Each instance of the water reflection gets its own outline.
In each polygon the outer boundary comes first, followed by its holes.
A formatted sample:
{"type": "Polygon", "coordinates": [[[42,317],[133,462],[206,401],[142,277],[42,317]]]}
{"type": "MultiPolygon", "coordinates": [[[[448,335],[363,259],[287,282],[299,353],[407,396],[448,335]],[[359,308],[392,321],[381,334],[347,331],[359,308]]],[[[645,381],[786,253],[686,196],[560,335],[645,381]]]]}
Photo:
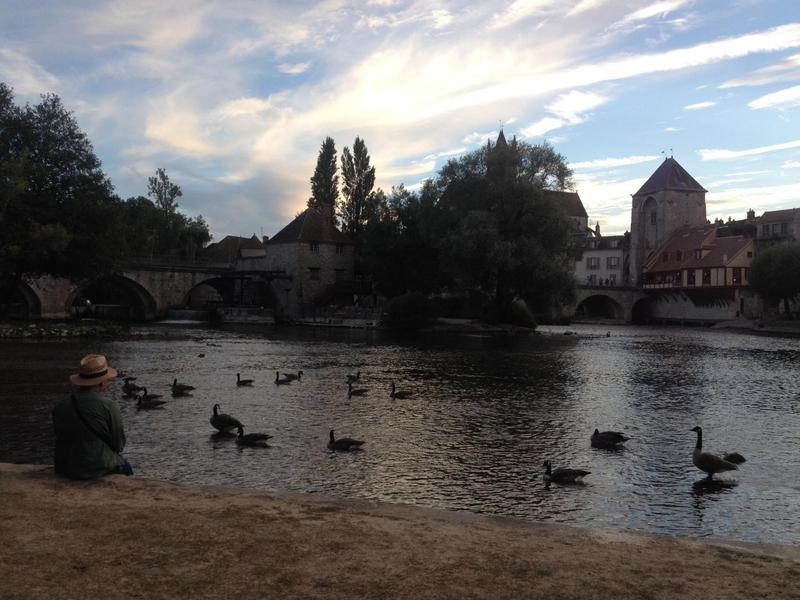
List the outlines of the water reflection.
{"type": "Polygon", "coordinates": [[[0,461],[50,462],[53,449],[49,410],[70,390],[66,380],[78,357],[91,350],[104,352],[117,365],[168,400],[161,412],[137,411],[134,398],[125,398],[117,382],[108,391],[121,405],[129,440],[127,452],[138,474],[180,481],[302,491],[394,501],[579,524],[790,543],[800,542],[800,509],[795,488],[775,482],[796,481],[800,463],[796,448],[800,391],[795,365],[800,353],[800,340],[756,337],[705,330],[611,328],[569,327],[580,335],[564,336],[558,327],[549,336],[491,338],[456,336],[396,338],[377,332],[317,330],[251,331],[246,329],[170,331],[170,337],[121,342],[71,341],[0,345],[0,439],[0,461]],[[705,488],[691,462],[695,425],[702,425],[710,447],[737,450],[749,458],[732,486],[722,479],[705,488]],[[269,450],[237,446],[236,435],[215,433],[208,422],[215,402],[244,423],[248,430],[272,434],[269,450]],[[583,486],[544,485],[543,460],[591,471],[583,486]],[[590,448],[590,434],[596,428],[622,431],[632,439],[615,451],[590,448]],[[363,453],[332,453],[327,450],[328,430],[366,441],[363,453]],[[365,396],[347,397],[346,374],[360,371],[365,396]],[[195,386],[192,397],[170,397],[170,385],[176,377],[195,386]],[[274,373],[303,371],[302,381],[276,387],[274,373]],[[390,382],[413,393],[408,399],[391,399],[390,382]],[[235,372],[255,380],[252,387],[236,387],[235,372]]]}

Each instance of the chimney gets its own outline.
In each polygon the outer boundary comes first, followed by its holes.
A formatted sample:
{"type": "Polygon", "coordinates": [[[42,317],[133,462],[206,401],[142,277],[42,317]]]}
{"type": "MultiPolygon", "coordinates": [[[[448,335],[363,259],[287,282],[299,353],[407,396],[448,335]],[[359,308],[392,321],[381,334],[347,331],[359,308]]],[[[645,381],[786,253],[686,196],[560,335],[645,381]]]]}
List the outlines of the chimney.
{"type": "Polygon", "coordinates": [[[262,244],[264,244],[266,245],[269,240],[269,236],[267,235],[262,235],[262,244]]]}
{"type": "Polygon", "coordinates": [[[747,220],[754,220],[755,218],[755,212],[753,209],[749,209],[747,212],[747,220]]]}

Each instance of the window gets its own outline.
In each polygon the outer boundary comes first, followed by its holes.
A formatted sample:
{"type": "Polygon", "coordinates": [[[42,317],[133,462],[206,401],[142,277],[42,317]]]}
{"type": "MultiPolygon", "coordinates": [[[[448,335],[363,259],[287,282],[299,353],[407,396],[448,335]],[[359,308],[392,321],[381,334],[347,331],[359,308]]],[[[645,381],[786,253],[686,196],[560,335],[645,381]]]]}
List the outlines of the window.
{"type": "Polygon", "coordinates": [[[336,254],[339,255],[343,255],[344,253],[344,244],[337,244],[336,247],[336,254]]]}
{"type": "Polygon", "coordinates": [[[613,249],[615,249],[619,247],[619,240],[611,240],[609,243],[609,247],[613,249]]]}
{"type": "Polygon", "coordinates": [[[773,237],[777,237],[779,230],[779,224],[775,223],[773,224],[772,225],[772,235],[773,237]]]}
{"type": "Polygon", "coordinates": [[[732,281],[733,285],[741,285],[742,281],[741,276],[741,271],[742,269],[738,267],[732,269],[732,281]]]}
{"type": "Polygon", "coordinates": [[[707,268],[702,270],[702,284],[705,285],[710,285],[711,283],[711,269],[707,268]]]}
{"type": "Polygon", "coordinates": [[[310,252],[314,253],[319,253],[319,243],[315,241],[313,241],[309,243],[310,252]]]}
{"type": "Polygon", "coordinates": [[[599,269],[600,265],[600,261],[599,257],[587,257],[587,269],[593,269],[591,270],[599,269]]]}
{"type": "Polygon", "coordinates": [[[320,269],[318,268],[309,268],[309,279],[313,281],[318,281],[319,279],[320,269]]]}
{"type": "Polygon", "coordinates": [[[595,239],[590,239],[588,242],[587,247],[593,249],[597,247],[597,243],[595,239]]]}
{"type": "Polygon", "coordinates": [[[766,224],[762,226],[762,236],[764,237],[768,237],[770,232],[770,226],[767,224],[766,224]]]}
{"type": "Polygon", "coordinates": [[[651,225],[655,225],[656,223],[656,214],[655,212],[651,212],[650,215],[650,221],[651,225]]]}
{"type": "Polygon", "coordinates": [[[784,235],[788,233],[788,223],[784,222],[780,224],[780,233],[784,235]]]}
{"type": "Polygon", "coordinates": [[[696,285],[695,278],[696,274],[696,270],[692,269],[689,269],[687,275],[687,285],[690,286],[694,286],[696,285]]]}
{"type": "Polygon", "coordinates": [[[606,260],[606,268],[609,269],[617,269],[619,266],[619,257],[612,256],[614,257],[607,257],[606,260]]]}

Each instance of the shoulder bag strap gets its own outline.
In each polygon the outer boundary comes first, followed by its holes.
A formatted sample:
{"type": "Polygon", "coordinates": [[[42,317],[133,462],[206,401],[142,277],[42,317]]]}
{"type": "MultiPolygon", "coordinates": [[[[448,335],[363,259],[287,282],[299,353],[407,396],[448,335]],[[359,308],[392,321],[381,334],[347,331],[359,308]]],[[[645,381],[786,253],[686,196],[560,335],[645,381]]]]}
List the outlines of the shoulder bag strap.
{"type": "Polygon", "coordinates": [[[73,406],[77,415],[88,430],[107,445],[107,446],[113,450],[113,447],[108,438],[100,433],[93,427],[90,424],[85,418],[79,409],[77,400],[74,394],[71,395],[73,406]]]}

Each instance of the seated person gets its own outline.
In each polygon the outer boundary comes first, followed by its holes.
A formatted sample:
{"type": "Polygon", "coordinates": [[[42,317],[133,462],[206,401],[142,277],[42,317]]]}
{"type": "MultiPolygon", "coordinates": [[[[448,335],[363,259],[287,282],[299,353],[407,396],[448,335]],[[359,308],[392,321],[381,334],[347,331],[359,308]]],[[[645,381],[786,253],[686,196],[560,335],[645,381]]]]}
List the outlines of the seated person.
{"type": "Polygon", "coordinates": [[[126,439],[118,403],[101,395],[107,381],[117,376],[117,371],[108,366],[105,356],[90,354],[81,359],[78,373],[71,375],[69,379],[77,388],[70,396],[59,403],[52,412],[55,435],[54,467],[57,473],[73,479],[93,479],[111,473],[133,474],[130,465],[120,454],[124,448],[126,439]]]}

